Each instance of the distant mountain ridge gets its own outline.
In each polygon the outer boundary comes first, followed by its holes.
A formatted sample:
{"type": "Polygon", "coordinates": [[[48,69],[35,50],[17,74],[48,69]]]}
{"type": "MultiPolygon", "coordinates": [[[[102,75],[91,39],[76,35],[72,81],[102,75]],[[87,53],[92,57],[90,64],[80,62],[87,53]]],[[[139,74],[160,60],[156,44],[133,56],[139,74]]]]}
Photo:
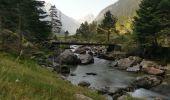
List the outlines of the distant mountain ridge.
{"type": "Polygon", "coordinates": [[[80,23],[84,23],[86,20],[88,23],[92,23],[90,22],[94,21],[95,17],[93,14],[89,14],[84,17],[78,20],[80,23]]]}
{"type": "MultiPolygon", "coordinates": [[[[68,15],[63,14],[59,9],[57,9],[59,14],[59,16],[61,20],[62,24],[62,32],[60,33],[63,33],[68,30],[71,35],[74,34],[75,34],[75,33],[77,29],[78,27],[79,29],[80,24],[81,23],[72,18],[67,16],[68,15]]],[[[46,3],[45,5],[45,9],[48,14],[50,13],[49,10],[52,5],[51,3],[46,3]]],[[[48,17],[45,19],[50,20],[50,18],[48,17]]]]}
{"type": "Polygon", "coordinates": [[[98,15],[95,20],[96,21],[99,23],[103,20],[104,16],[104,15],[107,11],[111,11],[112,14],[118,18],[118,28],[120,28],[120,26],[125,26],[125,29],[123,30],[127,31],[129,27],[130,28],[131,26],[130,25],[132,22],[134,15],[135,17],[136,11],[138,8],[139,10],[139,5],[141,1],[142,0],[120,0],[115,3],[107,7],[101,11],[98,15]],[[125,25],[126,24],[128,25],[125,25]]]}

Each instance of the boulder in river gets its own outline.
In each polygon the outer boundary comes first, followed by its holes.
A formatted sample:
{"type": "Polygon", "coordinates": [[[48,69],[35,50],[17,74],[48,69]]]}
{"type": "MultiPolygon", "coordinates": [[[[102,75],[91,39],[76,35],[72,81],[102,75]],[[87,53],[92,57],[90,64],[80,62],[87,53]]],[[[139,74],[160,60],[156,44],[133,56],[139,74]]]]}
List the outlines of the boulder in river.
{"type": "Polygon", "coordinates": [[[143,77],[138,77],[132,84],[132,86],[135,86],[137,88],[144,88],[149,89],[153,87],[157,86],[161,84],[162,80],[154,76],[141,76],[143,77]]]}
{"type": "Polygon", "coordinates": [[[83,81],[77,84],[79,85],[77,86],[88,87],[90,86],[90,83],[86,81],[83,81]]]}
{"type": "Polygon", "coordinates": [[[159,68],[161,66],[156,63],[152,61],[143,60],[140,64],[142,67],[143,68],[152,67],[159,68]]]}
{"type": "Polygon", "coordinates": [[[72,65],[76,65],[80,63],[81,62],[79,58],[78,60],[77,54],[76,56],[71,50],[66,50],[58,56],[56,60],[57,63],[61,64],[72,65]]]}
{"type": "Polygon", "coordinates": [[[152,67],[146,67],[148,68],[143,68],[144,72],[145,72],[152,75],[164,75],[165,73],[166,72],[158,68],[152,67]]]}
{"type": "Polygon", "coordinates": [[[152,88],[151,90],[157,93],[163,94],[170,97],[170,85],[168,83],[164,82],[160,85],[152,88]]]}
{"type": "Polygon", "coordinates": [[[79,55],[79,59],[81,60],[81,64],[84,65],[90,64],[94,63],[94,59],[93,56],[89,55],[90,54],[87,54],[83,55],[79,55]]]}
{"type": "Polygon", "coordinates": [[[140,70],[140,66],[138,66],[136,65],[142,61],[143,60],[139,57],[131,56],[130,57],[118,60],[117,63],[118,69],[130,71],[139,71],[140,70]],[[133,68],[133,66],[134,66],[134,67],[133,68]],[[131,67],[132,67],[132,68],[131,69],[131,67]]]}
{"type": "Polygon", "coordinates": [[[164,75],[165,73],[165,71],[161,69],[161,66],[157,64],[156,63],[151,61],[147,61],[143,60],[140,65],[142,66],[142,70],[147,73],[153,75],[164,75]]]}
{"type": "Polygon", "coordinates": [[[86,47],[80,47],[76,49],[75,52],[75,53],[82,54],[86,54],[86,49],[87,51],[86,47]]]}
{"type": "Polygon", "coordinates": [[[125,70],[129,67],[132,67],[134,62],[135,61],[128,59],[130,58],[126,58],[118,60],[118,69],[125,70]]]}

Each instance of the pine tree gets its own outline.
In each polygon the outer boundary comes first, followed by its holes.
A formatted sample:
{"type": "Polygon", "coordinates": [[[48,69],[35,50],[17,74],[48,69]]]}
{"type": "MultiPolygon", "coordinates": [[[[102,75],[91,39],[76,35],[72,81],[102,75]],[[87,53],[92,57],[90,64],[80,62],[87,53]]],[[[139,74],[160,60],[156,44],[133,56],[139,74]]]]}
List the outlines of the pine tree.
{"type": "Polygon", "coordinates": [[[4,19],[1,21],[1,25],[3,29],[7,29],[17,33],[19,29],[21,34],[22,33],[26,39],[31,40],[38,41],[46,39],[49,36],[51,27],[50,28],[49,22],[41,20],[48,16],[47,15],[46,12],[43,11],[42,8],[43,7],[45,2],[44,1],[32,0],[0,0],[0,11],[1,19],[4,19]]]}
{"type": "Polygon", "coordinates": [[[165,40],[167,37],[169,33],[168,32],[170,31],[169,26],[170,28],[170,0],[143,0],[140,5],[140,9],[137,12],[137,17],[135,17],[134,26],[134,31],[136,34],[138,42],[140,46],[140,47],[144,48],[151,47],[157,47],[162,46],[162,43],[160,43],[160,38],[164,38],[161,40],[165,40]]]}
{"type": "Polygon", "coordinates": [[[70,32],[66,31],[64,32],[65,38],[65,42],[67,40],[69,33],[70,32]]]}
{"type": "Polygon", "coordinates": [[[116,27],[115,29],[116,25],[117,19],[116,17],[112,15],[110,11],[106,12],[106,14],[104,16],[104,18],[101,24],[100,26],[99,24],[99,28],[102,30],[106,31],[107,36],[107,40],[109,43],[110,39],[110,35],[112,31],[116,31],[116,27]]]}
{"type": "Polygon", "coordinates": [[[58,12],[59,13],[55,6],[56,5],[52,6],[51,5],[50,11],[51,23],[52,29],[52,33],[60,33],[62,24],[60,20],[59,16],[58,12]]]}
{"type": "Polygon", "coordinates": [[[157,10],[157,8],[160,2],[160,0],[143,0],[140,5],[140,9],[137,12],[137,17],[133,18],[135,19],[134,22],[134,31],[136,34],[138,42],[140,46],[141,47],[143,48],[153,46],[158,46],[157,35],[157,34],[160,30],[159,19],[155,14],[157,10]]]}
{"type": "Polygon", "coordinates": [[[159,16],[160,31],[158,35],[159,37],[158,38],[162,40],[164,41],[160,41],[164,43],[162,44],[166,44],[166,39],[168,43],[168,40],[170,45],[170,36],[169,38],[170,34],[170,0],[161,0],[160,4],[159,4],[157,9],[158,9],[156,13],[155,13],[158,18],[159,16]]]}
{"type": "Polygon", "coordinates": [[[78,29],[76,33],[81,35],[83,38],[88,38],[89,34],[90,34],[89,25],[87,21],[81,24],[79,29],[78,29]]]}

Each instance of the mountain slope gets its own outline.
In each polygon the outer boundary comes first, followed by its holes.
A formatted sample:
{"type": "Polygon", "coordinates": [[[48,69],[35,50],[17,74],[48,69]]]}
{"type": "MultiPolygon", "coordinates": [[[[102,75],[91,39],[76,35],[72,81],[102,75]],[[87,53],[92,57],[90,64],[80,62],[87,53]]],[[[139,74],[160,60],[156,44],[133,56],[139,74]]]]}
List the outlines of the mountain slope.
{"type": "MultiPolygon", "coordinates": [[[[68,30],[70,34],[74,34],[79,26],[80,26],[80,23],[72,18],[67,16],[68,15],[63,14],[60,10],[57,9],[57,11],[61,19],[62,25],[62,33],[65,33],[63,32],[68,30]]],[[[52,5],[51,3],[46,3],[45,5],[45,9],[48,14],[50,13],[49,10],[52,5]]],[[[50,20],[49,16],[47,19],[50,20]]]]}
{"type": "Polygon", "coordinates": [[[111,5],[102,10],[96,18],[95,20],[100,23],[104,17],[104,15],[107,11],[111,11],[112,14],[118,18],[117,28],[120,30],[121,30],[125,31],[123,32],[130,31],[131,24],[133,19],[134,14],[135,16],[136,11],[139,7],[139,5],[141,1],[142,0],[120,0],[114,4],[111,5]]]}
{"type": "Polygon", "coordinates": [[[65,32],[67,30],[70,32],[68,33],[75,34],[76,30],[80,27],[80,23],[72,18],[69,17],[64,14],[61,14],[61,21],[63,25],[62,28],[65,32]]]}
{"type": "Polygon", "coordinates": [[[93,14],[88,14],[88,15],[78,20],[80,23],[84,23],[86,21],[89,23],[91,23],[95,18],[93,14]]]}

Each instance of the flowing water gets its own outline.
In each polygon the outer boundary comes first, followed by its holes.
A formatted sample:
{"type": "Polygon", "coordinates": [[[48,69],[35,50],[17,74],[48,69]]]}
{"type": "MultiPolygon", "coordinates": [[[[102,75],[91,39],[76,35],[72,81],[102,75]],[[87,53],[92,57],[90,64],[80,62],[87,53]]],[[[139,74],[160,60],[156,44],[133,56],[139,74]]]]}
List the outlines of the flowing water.
{"type": "MultiPolygon", "coordinates": [[[[79,82],[86,81],[90,83],[90,88],[95,89],[109,88],[109,91],[112,92],[113,92],[119,88],[123,88],[129,85],[135,78],[136,80],[136,75],[123,71],[118,70],[111,67],[110,66],[112,63],[112,61],[105,60],[97,58],[94,58],[94,64],[84,65],[80,65],[71,68],[71,73],[73,73],[77,76],[73,76],[69,75],[67,78],[68,80],[72,82],[72,84],[73,84],[77,85],[79,82]],[[98,75],[86,75],[86,73],[95,73],[98,75]]],[[[153,100],[153,98],[158,97],[164,98],[162,99],[164,100],[170,100],[170,97],[162,95],[158,93],[156,93],[152,91],[144,89],[139,89],[130,94],[135,97],[145,98],[147,100],[153,100]]],[[[111,100],[113,99],[109,98],[107,99],[111,100]]]]}

